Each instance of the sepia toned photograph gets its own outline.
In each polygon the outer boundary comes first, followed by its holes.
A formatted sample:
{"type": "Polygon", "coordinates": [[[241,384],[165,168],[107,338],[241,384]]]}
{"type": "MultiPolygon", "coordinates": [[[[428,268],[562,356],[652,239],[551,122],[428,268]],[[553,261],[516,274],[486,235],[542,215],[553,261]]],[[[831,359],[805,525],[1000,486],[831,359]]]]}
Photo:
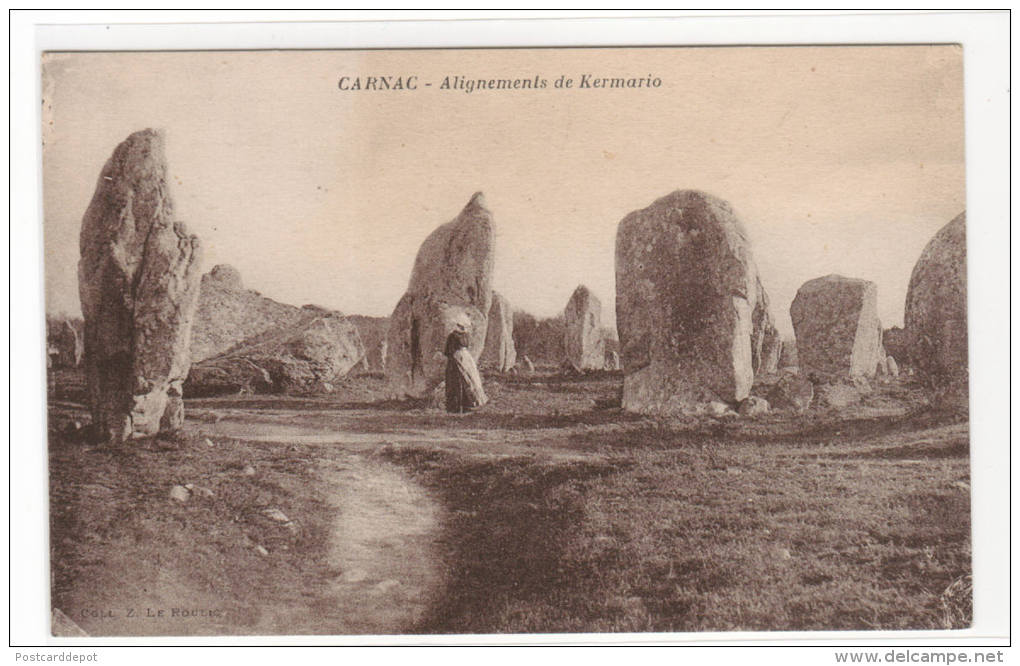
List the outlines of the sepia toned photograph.
{"type": "Polygon", "coordinates": [[[915,45],[43,52],[40,69],[51,633],[58,637],[485,635],[962,630],[974,623],[963,50],[958,44],[915,45]]]}

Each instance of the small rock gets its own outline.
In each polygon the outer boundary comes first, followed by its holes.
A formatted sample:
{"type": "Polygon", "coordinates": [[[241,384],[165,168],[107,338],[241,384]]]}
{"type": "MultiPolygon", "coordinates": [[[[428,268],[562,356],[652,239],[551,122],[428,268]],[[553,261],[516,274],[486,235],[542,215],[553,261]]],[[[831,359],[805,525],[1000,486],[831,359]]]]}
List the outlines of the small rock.
{"type": "Polygon", "coordinates": [[[248,464],[243,467],[242,474],[246,476],[255,476],[256,472],[255,468],[250,464],[248,464]]]}
{"type": "Polygon", "coordinates": [[[769,410],[769,403],[763,398],[756,396],[750,396],[741,402],[738,412],[741,416],[748,417],[753,417],[758,415],[767,413],[769,410]]]}
{"type": "Polygon", "coordinates": [[[193,493],[201,497],[208,498],[214,497],[215,493],[211,489],[203,487],[197,486],[192,489],[193,493]]]}
{"type": "Polygon", "coordinates": [[[184,486],[189,491],[193,490],[194,486],[194,484],[190,483],[184,484],[184,486]]]}
{"type": "Polygon", "coordinates": [[[788,560],[792,559],[792,554],[788,549],[784,548],[779,548],[776,552],[777,558],[783,560],[788,560]]]}
{"type": "Polygon", "coordinates": [[[707,410],[709,414],[715,417],[720,417],[733,412],[728,405],[720,401],[713,401],[708,403],[707,410]]]}
{"type": "Polygon", "coordinates": [[[890,376],[895,377],[899,377],[899,367],[897,363],[891,355],[886,358],[887,371],[890,376]]]}
{"type": "Polygon", "coordinates": [[[204,439],[204,444],[208,447],[214,447],[215,445],[212,441],[211,439],[207,438],[204,439]]]}
{"type": "Polygon", "coordinates": [[[267,508],[262,511],[262,514],[276,522],[285,523],[291,522],[289,518],[280,510],[276,508],[267,508]]]}
{"type": "Polygon", "coordinates": [[[258,554],[262,556],[266,556],[270,553],[267,549],[260,545],[255,545],[255,549],[258,554]]]}
{"type": "Polygon", "coordinates": [[[171,499],[182,503],[187,501],[190,496],[190,492],[186,487],[179,485],[174,485],[170,492],[170,497],[171,499]]]}
{"type": "Polygon", "coordinates": [[[740,468],[736,467],[727,467],[726,470],[727,474],[732,475],[740,475],[742,474],[742,470],[740,468]]]}
{"type": "Polygon", "coordinates": [[[971,487],[967,482],[961,481],[955,481],[952,485],[957,488],[964,491],[970,493],[971,487]]]}
{"type": "Polygon", "coordinates": [[[380,594],[384,594],[401,585],[400,581],[391,579],[379,582],[372,589],[373,593],[380,594]]]}
{"type": "Polygon", "coordinates": [[[369,575],[364,570],[358,569],[351,569],[343,573],[341,578],[343,582],[352,583],[363,582],[369,575]]]}

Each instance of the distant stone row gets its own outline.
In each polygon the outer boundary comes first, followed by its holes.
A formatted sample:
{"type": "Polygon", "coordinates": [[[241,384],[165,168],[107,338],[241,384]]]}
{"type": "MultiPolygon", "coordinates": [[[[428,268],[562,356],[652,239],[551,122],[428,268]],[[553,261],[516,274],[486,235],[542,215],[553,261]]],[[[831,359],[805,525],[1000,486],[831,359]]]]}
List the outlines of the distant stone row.
{"type": "MultiPolygon", "coordinates": [[[[54,356],[62,364],[83,359],[94,426],[100,436],[115,441],[181,427],[184,389],[259,392],[328,391],[354,367],[385,373],[394,396],[427,395],[444,379],[443,343],[457,321],[471,321],[470,352],[485,365],[504,372],[532,364],[526,356],[518,361],[513,322],[521,314],[518,338],[536,349],[549,346],[537,333],[559,328],[513,311],[507,300],[492,291],[493,255],[492,215],[478,192],[454,220],[437,228],[420,246],[407,289],[389,318],[350,317],[323,308],[286,306],[244,289],[237,271],[223,265],[200,277],[201,244],[176,217],[168,189],[162,133],[144,129],[120,144],[104,167],[81,226],[79,284],[84,326],[54,327],[53,336],[75,350],[54,356]]],[[[601,324],[601,303],[585,286],[577,287],[563,312],[561,341],[564,360],[576,371],[623,367],[623,408],[640,412],[665,414],[696,411],[713,402],[736,407],[748,397],[756,373],[775,371],[783,349],[743,226],[727,203],[698,191],[677,191],[622,219],[616,238],[616,292],[619,356],[601,324]]],[[[936,235],[917,262],[907,295],[905,341],[911,360],[937,390],[967,394],[965,221],[962,214],[936,235]]],[[[830,276],[805,283],[791,307],[801,366],[806,372],[870,377],[886,360],[876,309],[876,285],[866,281],[830,276]]]]}

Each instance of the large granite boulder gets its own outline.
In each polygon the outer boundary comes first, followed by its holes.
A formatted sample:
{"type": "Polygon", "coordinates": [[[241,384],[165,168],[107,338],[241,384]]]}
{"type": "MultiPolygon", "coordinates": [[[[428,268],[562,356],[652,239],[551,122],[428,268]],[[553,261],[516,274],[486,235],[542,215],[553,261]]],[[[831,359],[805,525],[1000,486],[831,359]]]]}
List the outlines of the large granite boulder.
{"type": "Polygon", "coordinates": [[[268,330],[237,345],[225,352],[193,365],[186,387],[190,394],[201,396],[224,394],[301,394],[330,392],[366,355],[358,328],[353,321],[339,313],[312,306],[299,309],[301,319],[268,330]]]}
{"type": "Polygon", "coordinates": [[[83,328],[83,320],[69,317],[46,317],[48,366],[56,368],[77,368],[81,364],[84,353],[83,328]]]}
{"type": "Polygon", "coordinates": [[[580,285],[575,289],[564,310],[564,347],[566,360],[575,371],[600,370],[605,367],[605,356],[603,334],[601,323],[601,302],[586,286],[580,285]]]}
{"type": "Polygon", "coordinates": [[[905,307],[905,330],[911,348],[909,358],[914,368],[935,387],[965,404],[967,400],[968,361],[966,246],[966,214],[962,213],[938,231],[924,249],[913,270],[907,292],[905,307]]]}
{"type": "Polygon", "coordinates": [[[162,132],[149,129],[134,133],[117,147],[99,175],[94,196],[83,218],[80,237],[79,292],[84,320],[84,364],[94,428],[99,437],[116,442],[178,428],[183,424],[182,386],[190,365],[189,345],[199,289],[201,252],[198,237],[189,234],[182,223],[174,219],[174,208],[169,189],[162,132]]]}
{"type": "Polygon", "coordinates": [[[513,310],[508,300],[500,293],[493,291],[484,346],[480,361],[482,367],[492,369],[502,373],[509,372],[516,364],[517,355],[513,335],[513,310]]]}
{"type": "Polygon", "coordinates": [[[616,242],[617,325],[621,347],[621,359],[625,374],[622,405],[629,410],[648,413],[688,412],[716,399],[734,405],[748,396],[753,378],[752,338],[758,295],[758,275],[745,229],[728,203],[699,191],[676,191],[625,217],[619,225],[616,242]]]}
{"type": "Polygon", "coordinates": [[[375,317],[359,315],[351,315],[347,317],[357,326],[365,349],[365,355],[360,367],[363,371],[385,373],[388,353],[388,345],[387,338],[389,326],[389,317],[375,317]]]}
{"type": "Polygon", "coordinates": [[[419,249],[407,290],[389,318],[387,372],[395,396],[427,397],[443,380],[446,360],[443,354],[446,338],[458,321],[470,320],[470,350],[477,360],[483,351],[492,296],[493,250],[492,215],[486,206],[481,192],[475,194],[456,218],[433,231],[419,249]]]}
{"type": "Polygon", "coordinates": [[[823,377],[870,377],[875,375],[880,347],[879,331],[880,327],[877,314],[877,288],[873,281],[830,275],[810,280],[800,287],[789,311],[795,331],[799,366],[802,372],[823,377]]]}
{"type": "Polygon", "coordinates": [[[196,363],[223,353],[246,340],[253,338],[271,329],[295,325],[306,318],[301,308],[264,297],[259,292],[245,288],[240,273],[231,266],[221,263],[202,276],[200,294],[192,334],[191,351],[192,361],[196,363]]]}

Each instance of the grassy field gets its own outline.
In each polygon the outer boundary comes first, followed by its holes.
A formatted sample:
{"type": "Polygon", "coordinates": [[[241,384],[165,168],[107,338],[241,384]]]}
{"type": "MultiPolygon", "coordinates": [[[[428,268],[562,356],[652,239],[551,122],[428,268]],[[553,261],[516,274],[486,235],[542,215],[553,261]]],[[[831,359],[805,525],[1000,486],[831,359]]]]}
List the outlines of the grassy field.
{"type": "Polygon", "coordinates": [[[753,418],[656,420],[627,414],[612,406],[620,386],[617,374],[489,379],[492,403],[479,413],[453,417],[428,404],[377,402],[380,378],[365,375],[332,396],[223,398],[190,401],[187,432],[116,449],[91,447],[66,424],[82,417],[78,392],[66,381],[51,409],[50,439],[53,603],[91,633],[489,633],[962,628],[971,624],[968,425],[960,416],[926,410],[924,394],[907,379],[884,383],[855,408],[753,418]],[[212,608],[216,617],[153,619],[90,616],[88,612],[129,608],[212,608]],[[356,541],[365,561],[389,557],[389,568],[352,573],[351,561],[334,555],[346,541],[356,541]],[[374,506],[386,526],[338,529],[374,506]],[[188,502],[170,500],[172,486],[193,484],[188,502]],[[415,531],[393,536],[399,525],[424,515],[415,531]],[[293,520],[286,526],[265,516],[275,507],[293,520]],[[376,482],[377,494],[344,503],[376,482]],[[259,437],[228,434],[243,426],[259,437]]]}

